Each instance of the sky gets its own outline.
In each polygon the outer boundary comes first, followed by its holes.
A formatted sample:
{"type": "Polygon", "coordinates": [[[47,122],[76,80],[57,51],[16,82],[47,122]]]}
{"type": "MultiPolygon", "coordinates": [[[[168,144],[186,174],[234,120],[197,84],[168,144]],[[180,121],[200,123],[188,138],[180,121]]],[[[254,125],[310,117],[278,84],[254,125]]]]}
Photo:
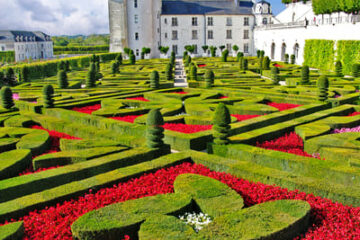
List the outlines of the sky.
{"type": "MultiPolygon", "coordinates": [[[[0,25],[0,30],[25,30],[30,31],[39,30],[44,32],[53,36],[60,35],[76,35],[103,34],[109,32],[108,19],[108,9],[107,0],[0,0],[0,14],[1,18],[0,25]]],[[[275,15],[284,7],[280,0],[267,0],[273,5],[273,11],[275,15]]]]}

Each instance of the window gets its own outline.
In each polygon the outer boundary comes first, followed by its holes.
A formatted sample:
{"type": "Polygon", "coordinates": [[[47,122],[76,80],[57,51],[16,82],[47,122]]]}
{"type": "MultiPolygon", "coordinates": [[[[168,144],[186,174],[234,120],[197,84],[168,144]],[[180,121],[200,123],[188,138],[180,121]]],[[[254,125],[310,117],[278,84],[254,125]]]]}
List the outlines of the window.
{"type": "Polygon", "coordinates": [[[135,34],[135,40],[139,40],[139,33],[137,31],[135,34]]]}
{"type": "Polygon", "coordinates": [[[244,45],[244,53],[249,53],[249,45],[250,44],[246,43],[244,45]]]}
{"type": "Polygon", "coordinates": [[[138,22],[138,15],[136,15],[138,14],[134,15],[134,23],[137,24],[138,22]]]}
{"type": "Polygon", "coordinates": [[[208,17],[208,26],[213,26],[213,17],[208,17]]]}
{"type": "Polygon", "coordinates": [[[173,17],[172,20],[172,26],[178,26],[178,21],[176,20],[179,20],[175,17],[173,17]]]}
{"type": "Polygon", "coordinates": [[[226,26],[232,26],[232,18],[231,17],[227,17],[226,20],[226,26]]]}
{"type": "Polygon", "coordinates": [[[198,39],[198,37],[197,30],[192,30],[192,39],[198,39]]]}
{"type": "Polygon", "coordinates": [[[134,8],[137,8],[138,6],[138,0],[134,0],[134,8]]]}
{"type": "Polygon", "coordinates": [[[2,51],[5,51],[5,47],[3,46],[1,47],[2,51]]]}
{"type": "Polygon", "coordinates": [[[197,46],[198,45],[193,45],[194,47],[194,54],[197,54],[198,53],[197,46]]]}
{"type": "Polygon", "coordinates": [[[244,39],[249,39],[249,30],[244,30],[244,39]]]}
{"type": "Polygon", "coordinates": [[[263,24],[266,25],[267,25],[268,21],[268,19],[267,18],[263,18],[263,24]]]}
{"type": "Polygon", "coordinates": [[[244,26],[249,26],[249,17],[245,17],[244,20],[244,26]]]}
{"type": "Polygon", "coordinates": [[[166,32],[165,34],[165,38],[166,40],[168,36],[166,32]]]}
{"type": "Polygon", "coordinates": [[[210,30],[208,32],[208,39],[213,39],[213,32],[214,31],[210,30]]]}
{"type": "Polygon", "coordinates": [[[136,49],[136,56],[139,56],[139,49],[136,49]]]}
{"type": "Polygon", "coordinates": [[[227,30],[226,33],[226,39],[232,39],[232,30],[227,30]]]}
{"type": "Polygon", "coordinates": [[[172,40],[178,40],[178,32],[176,31],[172,31],[172,40]]]}
{"type": "Polygon", "coordinates": [[[232,49],[232,45],[230,44],[226,44],[226,49],[230,52],[232,49]]]}
{"type": "Polygon", "coordinates": [[[164,18],[164,23],[167,24],[167,18],[164,18]]]}
{"type": "Polygon", "coordinates": [[[178,46],[177,45],[173,45],[172,48],[172,50],[175,54],[176,56],[178,53],[178,46]]]}
{"type": "Polygon", "coordinates": [[[193,17],[192,20],[192,26],[197,26],[198,25],[197,18],[198,17],[193,17]]]}

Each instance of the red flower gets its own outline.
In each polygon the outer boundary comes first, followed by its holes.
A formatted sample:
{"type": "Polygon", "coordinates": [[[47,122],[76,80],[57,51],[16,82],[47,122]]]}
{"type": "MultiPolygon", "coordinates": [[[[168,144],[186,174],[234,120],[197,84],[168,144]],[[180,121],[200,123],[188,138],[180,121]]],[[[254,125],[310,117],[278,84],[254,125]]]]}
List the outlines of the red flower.
{"type": "Polygon", "coordinates": [[[174,94],[188,94],[188,92],[180,91],[176,92],[171,92],[174,94]]]}
{"type": "Polygon", "coordinates": [[[209,130],[212,128],[212,125],[190,125],[178,123],[165,123],[163,126],[163,128],[168,130],[180,132],[185,133],[194,133],[209,130]]]}
{"type": "Polygon", "coordinates": [[[199,69],[200,68],[208,66],[205,64],[198,64],[199,69]]]}
{"type": "Polygon", "coordinates": [[[239,122],[242,121],[249,119],[255,118],[259,116],[263,116],[261,115],[243,115],[233,114],[230,116],[236,117],[239,122]]]}
{"type": "Polygon", "coordinates": [[[270,102],[266,104],[268,105],[276,108],[280,111],[282,111],[294,108],[301,106],[301,105],[292,104],[284,103],[280,103],[270,102]]]}
{"type": "Polygon", "coordinates": [[[72,108],[73,111],[82,112],[80,113],[92,114],[92,112],[96,111],[100,109],[101,109],[101,104],[96,104],[96,105],[81,107],[76,107],[72,108]]]}
{"type": "Polygon", "coordinates": [[[283,68],[285,67],[276,63],[275,65],[274,63],[274,66],[279,68],[283,68]]]}
{"type": "Polygon", "coordinates": [[[149,100],[144,98],[145,97],[134,97],[132,98],[125,98],[128,100],[136,100],[140,101],[149,102],[149,100]]]}
{"type": "Polygon", "coordinates": [[[360,112],[354,112],[348,115],[349,116],[355,116],[360,115],[360,112]]]}

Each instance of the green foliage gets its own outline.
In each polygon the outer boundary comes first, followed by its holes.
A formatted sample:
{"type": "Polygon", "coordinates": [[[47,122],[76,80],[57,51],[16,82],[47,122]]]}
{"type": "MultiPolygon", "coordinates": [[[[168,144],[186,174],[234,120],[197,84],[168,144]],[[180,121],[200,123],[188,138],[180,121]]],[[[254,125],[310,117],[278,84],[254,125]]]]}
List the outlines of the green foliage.
{"type": "Polygon", "coordinates": [[[15,62],[15,51],[0,51],[0,62],[6,62],[8,63],[15,62]]]}
{"type": "Polygon", "coordinates": [[[54,93],[54,89],[53,89],[52,85],[45,85],[43,88],[43,95],[44,107],[46,108],[50,108],[54,107],[54,101],[53,97],[54,93]]]}
{"type": "Polygon", "coordinates": [[[22,82],[28,82],[30,81],[29,76],[29,68],[27,66],[23,66],[21,69],[20,76],[22,82]]]}
{"type": "Polygon", "coordinates": [[[301,78],[301,84],[308,84],[310,80],[310,71],[309,66],[305,65],[303,67],[302,65],[301,78]]]}
{"type": "Polygon", "coordinates": [[[228,54],[229,56],[229,52],[226,48],[226,50],[222,52],[222,62],[227,62],[228,54]]]}
{"type": "Polygon", "coordinates": [[[228,138],[230,133],[231,125],[230,127],[231,119],[231,118],[229,110],[223,103],[220,103],[217,107],[214,114],[213,123],[213,129],[214,143],[224,145],[222,144],[226,144],[230,143],[228,138]]]}
{"type": "Polygon", "coordinates": [[[324,75],[323,75],[319,77],[317,82],[318,92],[318,100],[323,102],[327,100],[328,96],[329,81],[328,78],[324,75]]]}
{"type": "Polygon", "coordinates": [[[287,65],[289,62],[289,54],[285,54],[284,59],[284,61],[287,65]]]}
{"type": "Polygon", "coordinates": [[[175,66],[176,59],[175,52],[172,51],[171,53],[170,60],[170,64],[173,66],[175,66]]]}
{"type": "Polygon", "coordinates": [[[119,53],[116,57],[116,59],[115,59],[118,64],[121,65],[122,65],[123,61],[123,58],[121,53],[119,53]]]}
{"type": "Polygon", "coordinates": [[[13,95],[13,94],[10,88],[8,87],[2,87],[0,92],[1,94],[1,104],[3,108],[8,109],[12,108],[14,106],[13,95]]]}
{"type": "Polygon", "coordinates": [[[13,83],[15,80],[15,74],[14,69],[10,67],[11,68],[7,68],[5,72],[5,78],[8,83],[13,83]]]}
{"type": "Polygon", "coordinates": [[[109,52],[109,45],[99,45],[95,46],[54,46],[54,53],[55,55],[64,54],[69,54],[94,53],[104,53],[109,52]]]}
{"type": "Polygon", "coordinates": [[[57,64],[57,70],[59,71],[64,70],[65,71],[66,70],[66,66],[65,61],[59,61],[57,64]]]}
{"type": "Polygon", "coordinates": [[[66,71],[62,70],[58,72],[58,86],[62,89],[64,89],[68,87],[68,80],[67,76],[66,71]]]}
{"type": "Polygon", "coordinates": [[[153,71],[150,76],[150,88],[155,89],[159,89],[160,85],[160,77],[158,71],[153,71]]]}
{"type": "Polygon", "coordinates": [[[24,231],[25,231],[24,227],[24,223],[22,221],[20,222],[16,222],[5,224],[7,225],[0,226],[0,239],[3,240],[19,240],[23,239],[24,235],[24,231]]]}
{"type": "Polygon", "coordinates": [[[217,47],[213,46],[210,46],[210,49],[211,57],[216,57],[216,55],[217,47]]]}
{"type": "Polygon", "coordinates": [[[334,58],[335,54],[334,47],[335,41],[331,40],[306,40],[306,42],[304,52],[304,64],[309,66],[312,67],[325,70],[333,70],[334,66],[334,58]]]}
{"type": "Polygon", "coordinates": [[[185,51],[183,53],[183,60],[185,61],[188,55],[188,53],[189,52],[185,51]]]}
{"type": "Polygon", "coordinates": [[[191,53],[194,53],[195,49],[195,45],[187,45],[183,48],[185,48],[185,50],[191,53]]]}
{"type": "Polygon", "coordinates": [[[261,50],[257,50],[257,58],[260,58],[261,54],[261,50]]]}
{"type": "Polygon", "coordinates": [[[295,64],[296,60],[296,57],[293,53],[291,56],[291,64],[295,64]]]}
{"type": "Polygon", "coordinates": [[[162,54],[166,55],[169,50],[169,47],[160,46],[159,49],[162,54]]]}
{"type": "Polygon", "coordinates": [[[278,67],[272,67],[271,70],[271,77],[274,83],[274,84],[278,84],[280,80],[279,73],[280,72],[278,67]]]}
{"type": "Polygon", "coordinates": [[[119,62],[115,61],[114,61],[111,66],[111,73],[114,75],[120,73],[119,68],[119,62]]]}
{"type": "Polygon", "coordinates": [[[263,62],[262,64],[263,70],[270,70],[270,65],[271,61],[269,57],[267,56],[263,58],[263,62]]]}
{"type": "Polygon", "coordinates": [[[197,68],[194,64],[194,66],[191,66],[190,71],[190,76],[191,80],[197,80],[197,68]]]}
{"type": "Polygon", "coordinates": [[[336,61],[335,66],[335,72],[337,77],[343,77],[343,70],[341,61],[336,61]]]}
{"type": "Polygon", "coordinates": [[[343,64],[343,74],[345,74],[350,75],[352,72],[352,68],[353,64],[360,62],[360,53],[359,55],[360,49],[360,41],[356,40],[340,40],[338,41],[337,42],[337,60],[342,62],[343,64]]]}
{"type": "Polygon", "coordinates": [[[166,80],[173,80],[173,65],[170,63],[168,63],[166,67],[165,73],[166,77],[166,80]]]}
{"type": "Polygon", "coordinates": [[[58,47],[59,46],[68,47],[70,51],[74,48],[79,49],[83,51],[89,48],[89,51],[95,50],[99,47],[103,48],[107,47],[107,52],[109,48],[110,39],[110,35],[108,34],[100,34],[102,35],[95,34],[91,34],[93,35],[85,36],[81,35],[75,36],[63,36],[59,37],[53,36],[52,39],[54,43],[54,49],[58,47]]]}
{"type": "Polygon", "coordinates": [[[359,63],[355,63],[354,65],[353,63],[352,70],[352,76],[356,78],[359,77],[360,77],[360,65],[359,63]]]}
{"type": "Polygon", "coordinates": [[[188,67],[192,60],[191,56],[187,55],[186,56],[184,66],[187,67],[188,67]]]}
{"type": "Polygon", "coordinates": [[[239,49],[239,48],[235,43],[235,46],[234,44],[232,48],[235,53],[237,53],[239,49]]]}
{"type": "Polygon", "coordinates": [[[224,47],[226,46],[222,45],[220,46],[219,47],[219,48],[221,52],[226,48],[224,47]]]}
{"type": "Polygon", "coordinates": [[[129,59],[130,57],[130,63],[131,65],[135,65],[136,61],[136,58],[134,54],[130,54],[129,59]]]}
{"type": "Polygon", "coordinates": [[[239,52],[237,53],[237,57],[236,61],[239,62],[242,57],[244,57],[244,56],[243,52],[239,52]]]}
{"type": "Polygon", "coordinates": [[[208,45],[204,45],[203,47],[202,45],[202,48],[203,50],[205,54],[209,48],[209,46],[208,45]]]}
{"type": "Polygon", "coordinates": [[[248,59],[243,57],[241,57],[240,60],[240,70],[244,71],[244,72],[248,70],[248,59]]]}
{"type": "Polygon", "coordinates": [[[204,77],[205,78],[206,88],[211,88],[213,86],[214,82],[215,76],[213,71],[208,69],[209,70],[206,70],[204,77]]]}
{"type": "Polygon", "coordinates": [[[262,50],[260,52],[260,56],[262,59],[265,55],[265,52],[266,51],[262,50]]]}
{"type": "Polygon", "coordinates": [[[93,63],[90,65],[90,69],[87,74],[86,83],[86,87],[88,88],[92,88],[96,86],[96,68],[94,63],[93,63]]]}
{"type": "Polygon", "coordinates": [[[164,146],[163,137],[164,139],[164,133],[163,135],[164,130],[162,126],[164,122],[162,115],[159,109],[154,109],[150,111],[148,115],[146,124],[147,128],[146,133],[146,142],[148,147],[151,148],[160,148],[164,146]]]}

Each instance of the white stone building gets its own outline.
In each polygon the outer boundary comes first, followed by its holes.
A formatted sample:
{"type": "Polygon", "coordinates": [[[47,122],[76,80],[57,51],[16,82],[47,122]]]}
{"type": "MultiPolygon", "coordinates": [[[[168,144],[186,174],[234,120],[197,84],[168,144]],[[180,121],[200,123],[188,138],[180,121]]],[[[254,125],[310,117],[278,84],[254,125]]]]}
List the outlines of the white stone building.
{"type": "Polygon", "coordinates": [[[322,15],[315,15],[312,9],[312,5],[311,1],[304,4],[302,1],[297,3],[293,3],[286,5],[286,9],[273,18],[272,24],[257,26],[254,31],[254,37],[255,45],[257,49],[265,50],[266,54],[270,56],[272,60],[283,61],[285,54],[296,55],[296,64],[302,64],[304,60],[304,55],[305,39],[312,39],[343,40],[360,40],[360,15],[356,15],[343,13],[337,13],[322,15]]]}
{"type": "MultiPolygon", "coordinates": [[[[251,0],[109,0],[110,34],[110,52],[122,52],[125,47],[132,48],[138,58],[141,52],[142,47],[147,47],[151,48],[151,52],[150,57],[160,57],[159,46],[167,46],[179,56],[183,54],[185,45],[195,45],[195,55],[200,56],[204,54],[201,46],[216,46],[219,50],[219,46],[226,46],[232,53],[232,46],[237,45],[240,51],[247,55],[253,55],[256,51],[254,44],[254,29],[256,25],[267,24],[271,22],[271,7],[269,3],[262,1],[257,5],[251,0]],[[256,20],[261,21],[256,24],[256,20]]],[[[220,52],[218,49],[217,53],[219,56],[220,52]]]]}
{"type": "Polygon", "coordinates": [[[15,51],[15,62],[22,61],[29,59],[44,59],[53,58],[53,43],[50,36],[42,32],[15,31],[0,31],[0,51],[15,51]]]}

